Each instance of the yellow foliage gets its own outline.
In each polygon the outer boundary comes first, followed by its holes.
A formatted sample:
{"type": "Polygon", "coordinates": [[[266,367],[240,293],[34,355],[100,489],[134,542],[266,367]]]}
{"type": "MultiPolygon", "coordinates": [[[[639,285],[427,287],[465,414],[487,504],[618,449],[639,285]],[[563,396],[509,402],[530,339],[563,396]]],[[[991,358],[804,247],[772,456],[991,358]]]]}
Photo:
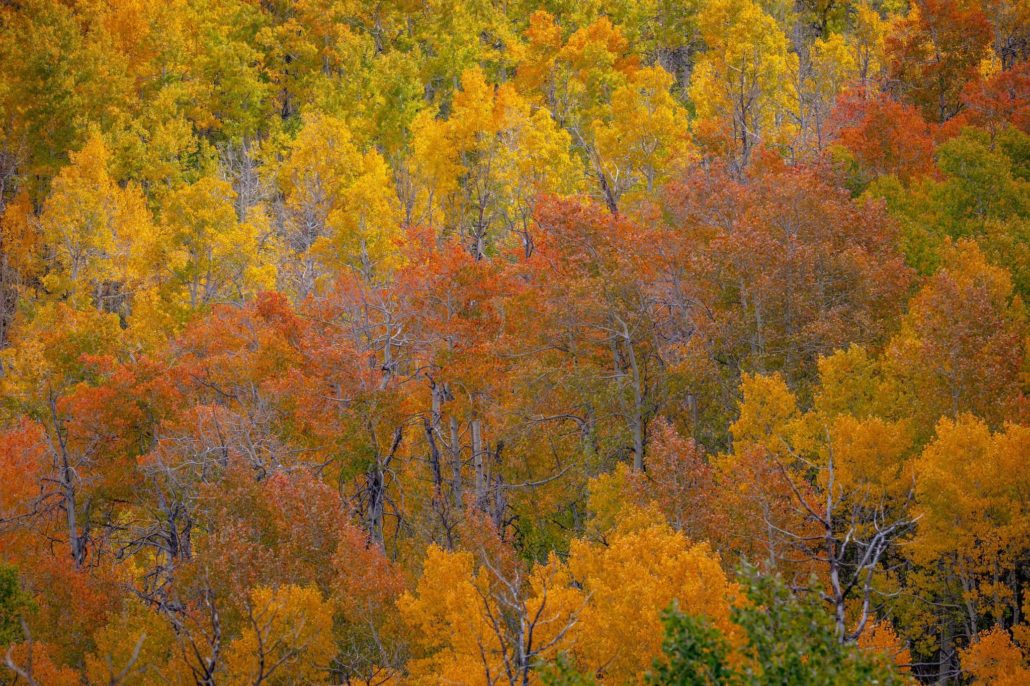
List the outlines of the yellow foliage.
{"type": "Polygon", "coordinates": [[[237,301],[274,286],[274,270],[263,253],[261,229],[264,216],[260,211],[252,212],[252,220],[242,224],[237,220],[235,206],[236,194],[227,182],[211,177],[204,177],[195,183],[178,189],[170,194],[166,201],[163,216],[168,244],[158,249],[163,264],[170,272],[175,285],[185,290],[184,298],[191,309],[214,302],[237,301]]]}
{"type": "Polygon", "coordinates": [[[578,187],[582,172],[571,156],[569,135],[558,127],[545,108],[532,106],[509,84],[498,86],[490,85],[480,69],[469,69],[462,74],[461,89],[455,93],[452,109],[447,119],[438,119],[426,110],[413,123],[412,164],[416,185],[413,221],[417,223],[439,224],[467,235],[474,250],[482,251],[489,245],[504,244],[506,237],[513,233],[523,234],[527,231],[536,197],[540,192],[571,192],[578,187]]]}
{"type": "Polygon", "coordinates": [[[780,374],[764,376],[755,374],[743,374],[741,382],[742,399],[739,417],[730,427],[735,442],[741,445],[766,442],[770,438],[774,444],[765,446],[772,450],[779,450],[776,437],[786,436],[787,425],[797,417],[797,400],[780,374]]]}
{"type": "Polygon", "coordinates": [[[325,671],[336,652],[332,630],[332,609],[316,588],[291,585],[277,589],[263,587],[255,588],[250,595],[250,620],[240,635],[227,646],[226,661],[229,684],[243,686],[259,682],[273,686],[299,685],[315,683],[324,678],[325,671]]]}
{"type": "Polygon", "coordinates": [[[414,592],[404,594],[397,603],[404,620],[411,629],[416,644],[424,656],[408,662],[412,684],[437,684],[441,683],[486,684],[485,669],[495,673],[501,668],[498,656],[500,645],[498,637],[490,626],[486,610],[496,612],[488,597],[488,580],[483,572],[475,573],[473,554],[463,551],[449,552],[432,545],[427,552],[421,577],[414,592]]]}
{"type": "Polygon", "coordinates": [[[598,153],[607,174],[628,191],[642,182],[644,191],[650,193],[688,163],[690,149],[687,134],[686,112],[678,103],[670,91],[673,84],[673,76],[660,67],[656,66],[637,70],[628,77],[627,82],[612,94],[609,121],[594,121],[598,153]]]}
{"type": "Polygon", "coordinates": [[[21,319],[13,334],[10,347],[0,352],[5,374],[0,377],[0,395],[8,399],[23,402],[42,400],[49,389],[55,389],[80,380],[81,355],[117,355],[121,350],[124,338],[117,314],[98,311],[91,307],[76,309],[63,302],[45,302],[35,307],[31,318],[21,319]]]}
{"type": "Polygon", "coordinates": [[[349,128],[343,120],[319,113],[305,115],[303,128],[288,146],[286,158],[278,168],[277,181],[284,195],[289,216],[284,256],[280,268],[290,286],[302,295],[320,286],[326,276],[345,268],[355,268],[370,276],[376,271],[387,270],[398,263],[398,242],[401,236],[401,207],[386,163],[377,151],[360,152],[352,139],[349,128]]]}
{"type": "Polygon", "coordinates": [[[848,415],[840,415],[831,423],[830,430],[835,472],[834,478],[840,488],[850,490],[853,498],[865,498],[870,502],[876,502],[886,497],[894,497],[903,502],[906,494],[914,484],[911,462],[908,458],[912,440],[906,426],[902,423],[887,421],[879,418],[857,419],[848,415]]]}
{"type": "MultiPolygon", "coordinates": [[[[574,539],[567,564],[552,554],[547,563],[534,567],[526,582],[516,581],[524,608],[523,619],[537,617],[532,634],[533,644],[544,650],[543,657],[551,659],[561,651],[572,653],[581,667],[604,674],[604,683],[621,684],[638,682],[661,651],[661,613],[675,602],[685,612],[705,616],[734,640],[738,631],[729,620],[729,608],[737,597],[737,586],[727,578],[717,557],[706,544],[690,545],[685,537],[662,522],[634,529],[613,531],[604,545],[574,539]]],[[[502,651],[512,652],[511,638],[497,622],[513,610],[509,585],[484,566],[477,570],[473,554],[464,551],[448,552],[434,546],[427,553],[423,574],[414,592],[403,596],[397,603],[422,655],[409,662],[413,684],[490,684],[486,674],[500,674],[504,667],[502,651]]]]}
{"type": "Polygon", "coordinates": [[[663,519],[662,515],[654,506],[640,507],[636,502],[630,482],[632,474],[629,464],[621,463],[611,472],[603,473],[590,480],[589,485],[588,508],[591,514],[590,527],[593,533],[603,536],[612,531],[618,530],[624,532],[644,529],[663,519]]]}
{"type": "Polygon", "coordinates": [[[1011,416],[1013,406],[1023,393],[1021,375],[1026,363],[1025,339],[1026,312],[1022,301],[1013,295],[1012,279],[1006,270],[989,263],[975,242],[966,239],[944,245],[945,264],[912,298],[899,331],[888,344],[884,361],[885,379],[894,414],[910,419],[919,438],[927,438],[938,418],[945,415],[954,417],[963,412],[972,412],[996,425],[1011,416]]]}
{"type": "Polygon", "coordinates": [[[911,652],[903,643],[889,622],[874,622],[858,637],[858,644],[863,650],[880,652],[885,655],[895,663],[902,672],[908,671],[912,660],[911,652]]]}
{"type": "Polygon", "coordinates": [[[730,621],[729,610],[737,595],[737,586],[727,578],[717,557],[706,544],[690,545],[684,536],[662,522],[645,528],[612,534],[606,545],[578,540],[572,542],[568,563],[569,572],[581,585],[585,605],[573,630],[572,650],[580,664],[603,670],[605,683],[618,684],[639,683],[661,652],[661,613],[675,602],[684,613],[705,617],[732,639],[738,631],[730,621]]]}
{"type": "Polygon", "coordinates": [[[1014,643],[1009,633],[999,626],[981,633],[973,644],[959,652],[963,670],[973,678],[973,683],[984,686],[1019,686],[1030,682],[1030,657],[1025,649],[1014,643]]]}
{"type": "Polygon", "coordinates": [[[193,681],[188,665],[181,659],[178,642],[169,619],[138,602],[129,602],[125,608],[107,624],[93,634],[94,651],[85,657],[86,673],[91,683],[102,684],[111,683],[119,674],[126,673],[126,680],[118,682],[128,686],[185,686],[193,681]]]}
{"type": "Polygon", "coordinates": [[[8,202],[0,219],[0,258],[6,266],[20,273],[23,279],[37,275],[42,267],[43,248],[39,227],[33,214],[31,200],[26,192],[21,192],[8,202]]]}
{"type": "Polygon", "coordinates": [[[879,406],[880,394],[879,363],[861,346],[853,345],[844,350],[838,350],[828,356],[820,357],[817,363],[820,382],[815,394],[815,409],[824,416],[833,416],[846,413],[860,418],[875,414],[879,406]]]}
{"type": "Polygon", "coordinates": [[[152,220],[143,195],[136,186],[119,187],[107,172],[109,153],[101,135],[94,133],[81,150],[71,154],[71,163],[55,177],[51,191],[40,218],[44,238],[52,251],[49,272],[43,281],[51,292],[66,292],[77,302],[85,303],[92,299],[99,308],[107,307],[110,297],[107,286],[113,283],[129,291],[143,275],[133,269],[135,253],[153,236],[152,220]]]}
{"type": "Polygon", "coordinates": [[[348,265],[357,266],[370,274],[374,269],[387,270],[400,265],[399,247],[402,236],[400,226],[402,219],[400,203],[392,188],[391,170],[379,153],[373,150],[362,155],[356,178],[341,193],[341,206],[330,213],[327,220],[330,236],[318,240],[313,248],[325,264],[338,269],[348,265]]]}
{"type": "Polygon", "coordinates": [[[850,41],[854,64],[861,83],[864,87],[868,80],[877,78],[883,70],[885,65],[884,52],[884,38],[887,32],[887,23],[880,16],[879,12],[866,2],[861,2],[857,7],[855,18],[855,29],[850,41]]]}
{"type": "Polygon", "coordinates": [[[700,58],[692,77],[689,93],[699,120],[714,122],[721,131],[727,146],[746,163],[751,147],[761,141],[774,144],[778,142],[777,115],[788,108],[795,98],[791,77],[797,72],[797,56],[789,51],[786,37],[776,21],[751,0],[716,0],[703,4],[697,19],[701,35],[708,49],[700,58]]]}
{"type": "Polygon", "coordinates": [[[1007,425],[1004,431],[993,434],[983,420],[964,413],[955,419],[942,418],[937,425],[935,440],[924,450],[917,463],[917,499],[922,516],[913,549],[922,557],[941,555],[952,551],[971,562],[990,565],[997,556],[1018,555],[1028,539],[1028,515],[1030,511],[1030,479],[1025,468],[1026,455],[1030,455],[1030,427],[1007,425]]]}

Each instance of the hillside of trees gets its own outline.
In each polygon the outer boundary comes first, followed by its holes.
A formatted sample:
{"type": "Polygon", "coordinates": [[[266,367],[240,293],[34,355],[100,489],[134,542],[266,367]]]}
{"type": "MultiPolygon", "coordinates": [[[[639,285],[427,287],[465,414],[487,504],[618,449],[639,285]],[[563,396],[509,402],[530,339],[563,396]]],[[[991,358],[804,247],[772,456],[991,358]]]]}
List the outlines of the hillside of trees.
{"type": "Polygon", "coordinates": [[[577,686],[1030,685],[1030,2],[1015,0],[5,0],[0,3],[0,686],[577,686]]]}

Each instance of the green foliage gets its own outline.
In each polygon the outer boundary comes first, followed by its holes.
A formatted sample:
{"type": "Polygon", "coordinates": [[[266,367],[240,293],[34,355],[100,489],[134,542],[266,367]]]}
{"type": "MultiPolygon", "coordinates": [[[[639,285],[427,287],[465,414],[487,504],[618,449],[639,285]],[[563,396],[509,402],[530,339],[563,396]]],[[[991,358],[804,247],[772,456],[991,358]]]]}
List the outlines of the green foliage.
{"type": "Polygon", "coordinates": [[[728,662],[729,646],[725,637],[704,618],[684,614],[675,605],[664,614],[665,636],[662,649],[666,657],[665,661],[656,661],[655,670],[647,679],[647,683],[657,686],[702,686],[727,683],[737,677],[728,662]]]}
{"type": "Polygon", "coordinates": [[[894,176],[881,177],[871,184],[868,194],[883,199],[901,227],[901,242],[908,263],[923,274],[930,275],[941,265],[942,250],[946,239],[974,238],[992,262],[1007,269],[1011,274],[1018,293],[1025,298],[1030,291],[1030,271],[1027,267],[1030,253],[1030,184],[1027,180],[1027,162],[1030,137],[1014,128],[1007,129],[993,141],[984,130],[965,128],[961,134],[939,145],[936,152],[937,165],[943,176],[938,179],[927,177],[907,187],[894,176]]]}
{"type": "Polygon", "coordinates": [[[749,604],[735,610],[734,622],[744,628],[749,640],[748,652],[756,667],[744,670],[743,683],[756,685],[791,684],[900,684],[905,682],[880,656],[866,653],[853,645],[841,643],[835,634],[833,620],[819,598],[819,592],[814,585],[800,594],[794,593],[779,577],[750,574],[747,579],[749,604]]]}
{"type": "Polygon", "coordinates": [[[32,608],[32,601],[29,595],[23,591],[20,586],[17,568],[6,565],[0,565],[0,646],[5,646],[20,640],[22,636],[22,630],[20,624],[20,618],[23,613],[32,608]]]}
{"type": "Polygon", "coordinates": [[[653,686],[700,686],[712,684],[732,684],[740,686],[772,686],[814,684],[840,685],[863,684],[902,684],[906,682],[882,655],[865,651],[852,644],[842,644],[835,635],[833,619],[821,603],[815,585],[796,594],[778,576],[760,575],[746,569],[742,580],[746,587],[747,604],[733,609],[733,622],[743,629],[747,640],[741,651],[746,659],[741,667],[732,666],[728,640],[705,620],[684,614],[673,606],[665,615],[664,662],[658,662],[647,682],[653,686]]]}

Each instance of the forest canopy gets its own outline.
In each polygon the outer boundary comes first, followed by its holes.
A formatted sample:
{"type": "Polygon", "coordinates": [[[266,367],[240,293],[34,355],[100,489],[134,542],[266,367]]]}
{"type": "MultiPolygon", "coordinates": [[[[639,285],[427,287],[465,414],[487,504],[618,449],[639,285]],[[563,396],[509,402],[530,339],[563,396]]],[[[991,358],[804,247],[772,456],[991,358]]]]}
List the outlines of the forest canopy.
{"type": "Polygon", "coordinates": [[[1030,676],[1030,2],[1008,0],[11,0],[0,2],[0,686],[619,685],[1027,684],[1030,676]]]}

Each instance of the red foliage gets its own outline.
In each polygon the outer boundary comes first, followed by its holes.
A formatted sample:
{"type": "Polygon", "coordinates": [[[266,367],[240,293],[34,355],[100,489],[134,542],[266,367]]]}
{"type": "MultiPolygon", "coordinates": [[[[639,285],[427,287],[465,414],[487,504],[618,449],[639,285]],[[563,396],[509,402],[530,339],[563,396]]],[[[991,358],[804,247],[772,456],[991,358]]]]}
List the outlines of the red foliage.
{"type": "Polygon", "coordinates": [[[868,99],[852,95],[841,99],[834,116],[838,121],[846,122],[839,134],[838,142],[851,153],[866,180],[891,173],[906,183],[913,178],[932,173],[934,169],[934,142],[930,127],[915,108],[888,98],[868,99]]]}
{"type": "Polygon", "coordinates": [[[991,26],[979,3],[972,0],[917,0],[908,16],[896,24],[895,29],[886,39],[886,46],[891,90],[920,109],[928,120],[942,122],[956,115],[962,107],[961,94],[965,84],[978,78],[978,68],[992,39],[991,26]]]}

